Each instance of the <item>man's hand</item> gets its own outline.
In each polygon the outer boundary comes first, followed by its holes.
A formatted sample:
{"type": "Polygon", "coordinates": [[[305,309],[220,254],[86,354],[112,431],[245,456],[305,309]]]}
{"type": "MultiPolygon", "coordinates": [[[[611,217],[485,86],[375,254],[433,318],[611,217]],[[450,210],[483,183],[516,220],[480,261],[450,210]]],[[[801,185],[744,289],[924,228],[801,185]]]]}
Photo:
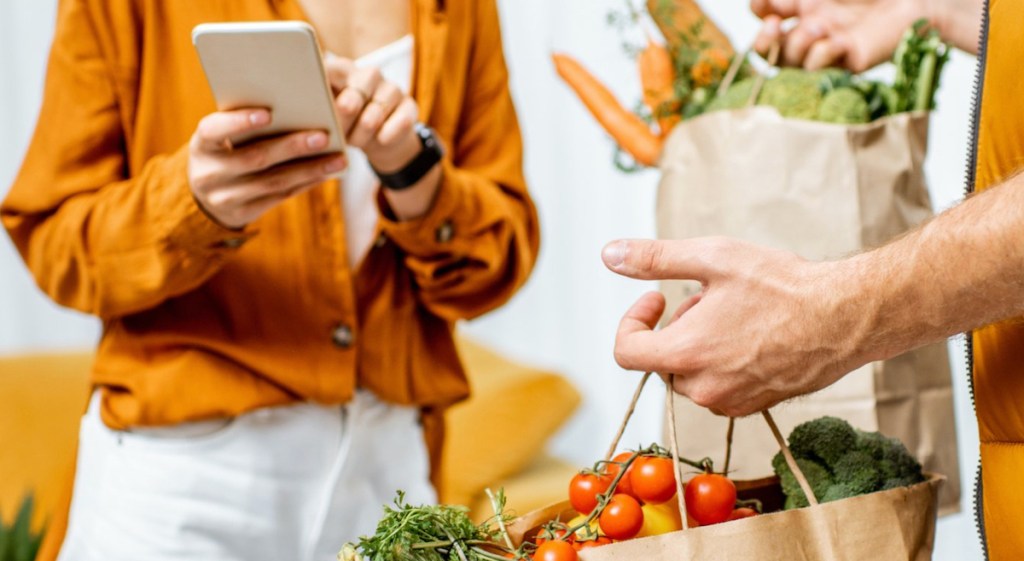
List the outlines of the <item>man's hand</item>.
{"type": "Polygon", "coordinates": [[[832,66],[843,66],[855,72],[860,72],[890,59],[904,32],[917,19],[924,18],[937,28],[944,40],[965,51],[976,52],[981,18],[982,0],[751,0],[751,9],[765,22],[755,42],[755,49],[764,55],[776,41],[782,46],[780,64],[815,69],[832,66]],[[795,18],[795,25],[783,32],[782,20],[795,18]]]}
{"type": "Polygon", "coordinates": [[[721,414],[740,416],[758,412],[792,396],[808,393],[829,385],[870,358],[853,358],[866,326],[858,324],[856,315],[846,314],[848,304],[837,281],[834,263],[811,263],[793,254],[722,238],[669,241],[619,241],[609,244],[602,253],[605,264],[614,272],[638,279],[691,279],[703,283],[704,291],[675,310],[675,319],[660,330],[654,330],[666,306],[662,294],[655,292],[644,295],[626,314],[619,326],[615,348],[616,361],[626,369],[675,374],[675,390],[701,405],[721,414]]]}

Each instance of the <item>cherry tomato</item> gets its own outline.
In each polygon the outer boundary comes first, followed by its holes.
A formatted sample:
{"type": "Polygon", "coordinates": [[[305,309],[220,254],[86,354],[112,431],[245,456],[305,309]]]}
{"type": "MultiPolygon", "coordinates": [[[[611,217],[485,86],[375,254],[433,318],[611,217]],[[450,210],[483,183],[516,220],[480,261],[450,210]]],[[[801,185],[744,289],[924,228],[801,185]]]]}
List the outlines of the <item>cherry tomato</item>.
{"type": "Polygon", "coordinates": [[[576,561],[578,557],[577,553],[573,546],[565,541],[553,540],[546,542],[538,547],[533,557],[534,561],[576,561]]]}
{"type": "Polygon", "coordinates": [[[630,472],[630,480],[632,489],[636,497],[647,503],[657,504],[664,503],[676,494],[676,486],[673,462],[669,458],[657,457],[640,457],[634,463],[630,472]]]}
{"type": "MultiPolygon", "coordinates": [[[[630,480],[633,469],[637,461],[642,459],[638,457],[619,481],[614,492],[616,494],[622,493],[631,496],[635,499],[642,502],[640,498],[634,493],[630,480]]],[[[613,458],[613,463],[605,464],[604,472],[613,480],[619,472],[621,467],[619,464],[624,463],[632,456],[633,452],[621,452],[613,458]]]]}
{"type": "Polygon", "coordinates": [[[727,520],[734,508],[736,500],[736,488],[732,481],[726,477],[718,474],[704,473],[693,477],[686,485],[684,495],[688,513],[702,526],[719,523],[727,520]]]}
{"type": "Polygon", "coordinates": [[[591,473],[583,472],[579,472],[572,479],[569,485],[569,499],[572,506],[576,511],[582,514],[588,514],[597,506],[598,502],[597,495],[605,493],[608,489],[612,480],[606,475],[598,475],[591,473]]]}
{"type": "Polygon", "coordinates": [[[759,514],[756,510],[748,507],[741,507],[733,510],[727,519],[729,521],[756,516],[759,514]]]}
{"type": "Polygon", "coordinates": [[[622,540],[634,538],[643,526],[643,512],[638,501],[625,494],[618,494],[613,496],[600,515],[599,520],[600,527],[607,536],[616,540],[622,540]]]}

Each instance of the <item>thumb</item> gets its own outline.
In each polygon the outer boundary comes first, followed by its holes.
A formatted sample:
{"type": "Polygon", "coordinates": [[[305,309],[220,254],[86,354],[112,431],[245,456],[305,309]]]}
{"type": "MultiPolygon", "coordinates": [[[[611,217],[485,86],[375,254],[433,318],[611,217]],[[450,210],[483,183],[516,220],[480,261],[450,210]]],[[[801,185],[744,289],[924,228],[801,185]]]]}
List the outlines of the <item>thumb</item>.
{"type": "Polygon", "coordinates": [[[617,273],[628,277],[647,280],[678,279],[694,280],[707,284],[714,272],[712,255],[719,252],[713,240],[705,238],[688,240],[620,240],[609,243],[602,251],[602,259],[608,268],[617,273]]]}

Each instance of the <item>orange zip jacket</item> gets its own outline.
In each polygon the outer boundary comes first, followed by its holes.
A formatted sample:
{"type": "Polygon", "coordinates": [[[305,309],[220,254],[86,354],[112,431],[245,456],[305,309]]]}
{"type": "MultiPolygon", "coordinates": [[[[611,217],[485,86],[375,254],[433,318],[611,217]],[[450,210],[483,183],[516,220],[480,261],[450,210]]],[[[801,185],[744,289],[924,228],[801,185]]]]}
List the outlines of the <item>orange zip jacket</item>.
{"type": "Polygon", "coordinates": [[[335,180],[285,202],[239,233],[222,228],[208,219],[192,199],[187,178],[187,143],[199,120],[216,109],[191,41],[191,29],[201,22],[304,19],[296,0],[170,2],[159,0],[61,0],[39,122],[24,163],[1,209],[3,223],[42,290],[59,304],[98,316],[104,327],[91,380],[103,389],[102,419],[110,426],[155,425],[237,414],[253,409],[304,400],[340,404],[350,399],[357,386],[369,389],[388,402],[421,405],[435,469],[442,431],[439,412],[469,392],[452,337],[454,321],[479,315],[501,305],[527,280],[538,251],[538,219],[523,179],[521,139],[509,91],[495,0],[413,0],[411,28],[415,39],[413,89],[424,120],[434,127],[447,146],[442,183],[431,209],[419,220],[395,222],[381,201],[379,238],[357,272],[348,267],[338,184],[335,180]]]}
{"type": "MultiPolygon", "coordinates": [[[[1024,558],[1024,516],[1020,513],[1024,500],[1024,415],[1024,323],[1016,319],[974,331],[972,336],[973,384],[981,447],[981,475],[979,528],[992,561],[1015,561],[1024,558]]],[[[1024,96],[1024,81],[1021,77],[1021,55],[1024,51],[1024,34],[1020,31],[1024,18],[1024,1],[989,0],[979,56],[979,84],[972,151],[973,158],[968,173],[968,187],[980,191],[1003,182],[1024,167],[1024,110],[1020,107],[1024,96]]]]}

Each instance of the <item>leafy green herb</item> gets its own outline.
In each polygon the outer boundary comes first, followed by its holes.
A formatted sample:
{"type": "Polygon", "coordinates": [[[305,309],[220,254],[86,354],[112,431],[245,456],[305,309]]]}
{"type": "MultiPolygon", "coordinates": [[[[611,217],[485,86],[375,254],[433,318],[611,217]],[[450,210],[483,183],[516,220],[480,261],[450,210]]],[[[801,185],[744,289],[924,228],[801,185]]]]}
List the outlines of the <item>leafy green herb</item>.
{"type": "Polygon", "coordinates": [[[496,552],[508,552],[519,553],[510,549],[511,543],[504,531],[504,525],[509,519],[504,513],[505,499],[501,490],[494,496],[492,503],[496,511],[496,515],[478,526],[468,517],[468,509],[460,506],[442,505],[413,506],[406,503],[404,493],[399,490],[393,506],[384,506],[384,515],[372,536],[361,537],[356,544],[345,544],[337,557],[342,561],[370,560],[375,561],[504,561],[504,557],[496,552]]]}

